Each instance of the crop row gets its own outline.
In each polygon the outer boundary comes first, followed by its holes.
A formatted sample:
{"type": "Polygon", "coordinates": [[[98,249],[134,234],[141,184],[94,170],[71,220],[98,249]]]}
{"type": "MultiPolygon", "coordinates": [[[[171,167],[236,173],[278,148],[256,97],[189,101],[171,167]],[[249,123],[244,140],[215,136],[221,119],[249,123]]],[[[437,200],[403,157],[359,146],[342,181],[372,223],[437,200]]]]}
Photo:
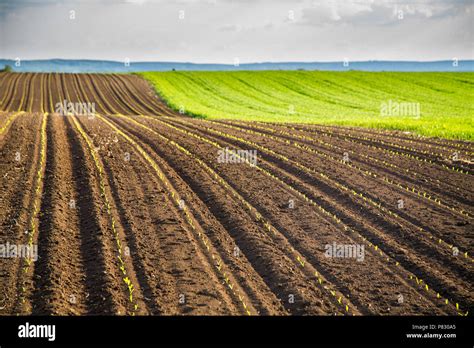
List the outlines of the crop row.
{"type": "MultiPolygon", "coordinates": [[[[263,216],[260,212],[247,201],[237,192],[229,184],[201,159],[181,145],[141,123],[132,117],[129,117],[115,113],[114,117],[121,117],[125,118],[136,125],[145,129],[162,139],[167,143],[172,145],[180,151],[194,160],[218,182],[226,190],[246,208],[262,226],[267,231],[274,237],[276,235],[281,236],[282,234],[267,220],[263,216]]],[[[311,268],[313,271],[316,278],[316,282],[323,291],[327,291],[335,299],[334,303],[342,307],[342,312],[350,313],[350,307],[348,302],[343,303],[343,295],[338,291],[328,286],[328,282],[324,278],[315,268],[306,261],[302,255],[292,248],[290,251],[293,256],[289,259],[294,259],[297,264],[304,268],[311,268]]],[[[136,96],[142,104],[147,104],[138,96],[136,96]]],[[[134,109],[138,114],[140,114],[138,110],[134,109]]],[[[170,127],[167,123],[163,123],[167,126],[170,127]]],[[[160,121],[154,118],[153,118],[153,120],[160,121]]],[[[132,109],[134,108],[130,105],[132,109]]]]}
{"type": "MultiPolygon", "coordinates": [[[[129,313],[132,316],[136,314],[138,310],[138,304],[136,300],[134,300],[133,293],[135,291],[135,287],[127,272],[126,265],[124,259],[124,253],[116,223],[110,202],[108,193],[106,189],[103,166],[95,149],[95,147],[91,140],[77,120],[76,117],[72,117],[73,123],[77,130],[81,135],[84,140],[95,165],[101,196],[103,203],[115,241],[118,253],[117,258],[119,263],[118,266],[121,273],[123,275],[122,280],[128,291],[128,299],[132,309],[129,313]]],[[[63,92],[65,97],[69,100],[71,100],[65,83],[63,92]]]]}
{"type": "MultiPolygon", "coordinates": [[[[399,182],[389,178],[383,175],[382,180],[387,183],[398,187],[408,192],[415,194],[422,199],[427,200],[444,208],[448,211],[456,213],[462,216],[470,218],[472,215],[462,209],[458,209],[443,202],[432,193],[427,192],[420,188],[414,186],[410,187],[403,184],[399,182]]],[[[317,151],[306,146],[302,145],[307,151],[310,151],[324,157],[331,158],[331,159],[349,167],[359,170],[363,175],[372,177],[377,179],[377,174],[371,172],[360,167],[355,164],[334,157],[317,151]]],[[[378,150],[387,151],[391,152],[393,151],[382,148],[376,147],[374,145],[370,145],[378,150]]],[[[470,174],[467,172],[462,172],[465,174],[470,174]]]]}
{"type": "MultiPolygon", "coordinates": [[[[277,137],[243,128],[233,126],[223,123],[215,123],[221,126],[234,129],[251,134],[262,136],[287,145],[291,145],[301,150],[318,156],[324,159],[328,159],[342,165],[348,166],[353,169],[360,171],[363,175],[370,176],[378,179],[379,175],[353,164],[325,153],[319,152],[314,149],[294,141],[284,140],[277,137]]],[[[329,180],[331,184],[344,190],[350,192],[356,197],[370,203],[371,205],[392,217],[400,221],[407,222],[396,213],[362,193],[348,187],[341,183],[335,178],[331,179],[327,173],[318,173],[314,170],[298,163],[297,166],[304,170],[318,175],[329,180]]],[[[395,184],[397,187],[413,193],[417,193],[418,196],[427,198],[428,200],[432,199],[430,195],[420,189],[410,188],[399,183],[397,183],[385,176],[382,176],[382,180],[391,184],[395,184]]],[[[438,237],[438,243],[447,247],[451,250],[456,246],[449,243],[438,237]]],[[[428,238],[433,239],[432,234],[417,225],[417,230],[424,233],[428,238]]],[[[441,200],[437,198],[433,198],[434,202],[441,206],[441,200]]],[[[466,258],[472,259],[467,251],[463,253],[466,258]]],[[[274,150],[266,149],[268,151],[272,151],[275,155],[280,155],[273,151],[274,150]]],[[[287,158],[283,156],[279,158],[286,160],[287,158]]],[[[466,212],[466,218],[471,216],[466,212]]],[[[448,210],[454,210],[452,208],[448,210]]]]}
{"type": "MultiPolygon", "coordinates": [[[[398,267],[401,267],[401,262],[397,261],[393,256],[390,256],[382,250],[379,246],[374,244],[359,232],[349,227],[335,214],[333,214],[327,210],[310,198],[305,194],[272,173],[257,165],[255,168],[283,185],[315,207],[321,212],[332,219],[338,224],[342,226],[345,231],[354,233],[353,234],[358,238],[363,240],[366,245],[375,250],[385,261],[398,267]]],[[[409,273],[407,278],[419,285],[424,284],[423,288],[427,291],[433,291],[436,295],[436,297],[446,303],[449,303],[449,300],[440,295],[440,293],[433,290],[420,278],[414,274],[406,270],[409,273]]],[[[219,146],[212,141],[211,141],[192,132],[170,125],[176,130],[215,146],[219,146]]],[[[247,143],[249,145],[254,146],[255,144],[231,135],[224,135],[227,137],[247,143]]],[[[464,315],[467,313],[460,311],[458,302],[455,305],[460,315],[464,315]]],[[[151,118],[156,122],[164,122],[157,118],[151,118]]],[[[161,116],[161,118],[170,119],[167,117],[161,116]]],[[[268,151],[268,149],[264,149],[264,151],[268,151]]],[[[181,119],[180,122],[184,122],[181,119]]]]}
{"type": "Polygon", "coordinates": [[[438,158],[441,162],[425,157],[421,157],[417,155],[409,152],[418,152],[419,150],[411,147],[374,140],[371,137],[359,136],[352,134],[341,135],[333,131],[318,129],[303,129],[296,126],[288,128],[295,130],[305,130],[311,132],[317,132],[318,134],[322,133],[333,138],[337,137],[350,142],[392,154],[401,157],[406,157],[416,161],[440,166],[446,170],[468,175],[471,173],[467,170],[456,166],[449,166],[443,163],[443,158],[438,155],[440,154],[429,153],[438,158]],[[377,142],[381,145],[387,146],[388,148],[372,144],[372,142],[377,142]],[[391,149],[390,147],[394,147],[408,152],[399,151],[391,149]]]}
{"type": "Polygon", "coordinates": [[[182,201],[179,194],[165,175],[158,165],[142,147],[129,136],[109,121],[100,115],[96,116],[105,123],[117,133],[130,143],[136,150],[149,164],[154,170],[167,192],[178,209],[182,210],[184,215],[185,220],[194,233],[197,233],[198,237],[199,237],[214,263],[215,267],[222,277],[234,296],[239,299],[247,315],[252,315],[251,311],[244,298],[240,293],[240,290],[230,278],[230,273],[227,271],[223,261],[211,248],[214,249],[210,240],[201,229],[196,226],[194,218],[186,205],[181,204],[182,201]]]}
{"type": "Polygon", "coordinates": [[[0,128],[0,135],[4,133],[10,124],[15,120],[17,116],[21,115],[24,112],[15,112],[8,116],[6,120],[4,125],[0,128]]]}
{"type": "Polygon", "coordinates": [[[117,258],[119,262],[119,268],[123,276],[122,280],[126,284],[128,292],[128,299],[133,309],[130,314],[134,316],[138,309],[138,304],[134,301],[133,294],[135,288],[127,273],[126,266],[124,259],[124,253],[119,234],[116,226],[116,222],[112,211],[112,207],[108,198],[108,193],[106,189],[104,175],[104,170],[100,160],[90,139],[74,116],[72,120],[78,132],[80,133],[86,144],[95,166],[100,189],[100,193],[108,218],[110,227],[114,236],[118,253],[117,258]]]}
{"type": "MultiPolygon", "coordinates": [[[[415,278],[415,280],[419,278],[413,277],[414,280],[415,278]]],[[[145,104],[143,101],[143,100],[140,101],[144,104],[145,104]]],[[[425,287],[428,288],[428,286],[425,287]]],[[[375,248],[375,247],[374,246],[374,248],[375,248]]],[[[439,294],[438,295],[439,297],[439,294]]]]}
{"type": "MultiPolygon", "coordinates": [[[[274,237],[276,236],[281,237],[282,233],[276,228],[253,206],[246,200],[226,181],[206,163],[196,155],[178,143],[157,132],[153,129],[137,121],[136,119],[122,115],[115,115],[115,117],[122,117],[136,125],[148,131],[154,135],[162,139],[167,143],[173,146],[181,152],[195,161],[207,172],[247,210],[249,211],[256,221],[260,223],[264,229],[274,237]]],[[[292,259],[299,265],[304,268],[305,266],[314,269],[313,274],[316,278],[316,281],[322,290],[327,292],[337,299],[334,302],[341,306],[342,311],[350,314],[349,303],[342,303],[343,294],[332,287],[327,281],[300,253],[293,249],[289,251],[285,251],[294,255],[289,259],[292,259]]],[[[217,143],[216,145],[222,148],[217,143]]]]}
{"type": "MultiPolygon", "coordinates": [[[[173,203],[177,205],[178,209],[182,210],[184,215],[184,219],[194,233],[196,233],[203,244],[213,262],[215,267],[232,293],[241,303],[246,314],[251,315],[252,313],[244,298],[240,293],[240,289],[230,277],[230,273],[227,271],[223,261],[216,253],[211,251],[212,245],[210,240],[200,228],[196,227],[195,220],[186,205],[182,206],[180,195],[172,185],[158,165],[147,153],[143,148],[125,133],[100,115],[96,115],[99,118],[125,139],[137,150],[153,169],[167,191],[173,203]]],[[[108,102],[107,104],[108,108],[117,114],[119,114],[108,102]]],[[[97,93],[102,99],[106,100],[98,88],[97,93]]],[[[91,88],[92,87],[89,83],[87,87],[91,88]]]]}
{"type": "MultiPolygon", "coordinates": [[[[234,296],[239,299],[246,314],[250,315],[252,314],[250,306],[246,302],[239,288],[231,278],[221,258],[215,252],[211,252],[212,244],[206,235],[202,232],[200,228],[196,227],[195,220],[186,206],[181,207],[181,200],[179,195],[154,160],[147,154],[145,150],[125,133],[119,129],[100,115],[95,115],[131,144],[153,169],[164,186],[172,200],[173,203],[177,205],[179,209],[183,210],[184,219],[194,233],[196,233],[203,244],[213,262],[215,267],[234,296]]],[[[100,88],[95,89],[88,79],[84,81],[88,89],[106,103],[108,109],[114,112],[118,113],[111,104],[110,100],[103,95],[100,88]]],[[[79,81],[74,81],[76,90],[82,93],[84,100],[88,100],[86,93],[79,81]]]]}
{"type": "MultiPolygon", "coordinates": [[[[331,150],[337,150],[349,153],[357,158],[362,157],[369,161],[369,163],[376,163],[383,167],[396,169],[401,173],[412,175],[413,179],[421,178],[426,181],[430,181],[434,180],[430,177],[414,170],[410,168],[403,168],[395,164],[384,159],[379,159],[373,156],[359,152],[357,152],[349,148],[341,147],[323,140],[319,136],[318,138],[312,137],[296,132],[295,129],[290,126],[285,126],[284,129],[292,129],[294,132],[285,131],[280,128],[275,129],[268,126],[268,123],[254,122],[251,125],[237,121],[225,121],[226,124],[236,125],[242,127],[250,127],[274,134],[279,134],[288,137],[300,139],[304,142],[310,142],[331,150]]],[[[447,185],[451,184],[448,182],[443,182],[447,185]]]]}
{"type": "MultiPolygon", "coordinates": [[[[474,155],[472,148],[460,142],[450,142],[449,144],[446,142],[440,141],[435,138],[424,137],[420,136],[414,137],[415,136],[391,134],[390,135],[392,139],[396,139],[401,142],[405,143],[412,144],[412,146],[418,146],[438,149],[442,151],[453,151],[452,147],[457,148],[460,154],[470,156],[474,155]]],[[[379,139],[385,139],[388,133],[380,133],[376,131],[362,128],[357,128],[357,132],[360,133],[367,134],[370,138],[379,139]]],[[[323,129],[336,129],[340,133],[346,135],[355,130],[352,128],[337,128],[337,129],[333,126],[327,126],[325,127],[320,127],[323,129]]]]}
{"type": "MultiPolygon", "coordinates": [[[[41,201],[43,185],[43,178],[45,169],[46,155],[46,129],[48,114],[44,114],[42,120],[40,134],[40,138],[39,161],[36,174],[36,178],[34,186],[34,193],[30,216],[29,217],[29,223],[27,243],[29,247],[32,247],[38,231],[38,217],[39,217],[41,201]]],[[[26,276],[28,273],[33,262],[30,254],[30,257],[24,258],[22,269],[23,271],[23,277],[20,281],[21,283],[19,295],[19,305],[21,306],[26,304],[27,287],[27,281],[26,276]]]]}

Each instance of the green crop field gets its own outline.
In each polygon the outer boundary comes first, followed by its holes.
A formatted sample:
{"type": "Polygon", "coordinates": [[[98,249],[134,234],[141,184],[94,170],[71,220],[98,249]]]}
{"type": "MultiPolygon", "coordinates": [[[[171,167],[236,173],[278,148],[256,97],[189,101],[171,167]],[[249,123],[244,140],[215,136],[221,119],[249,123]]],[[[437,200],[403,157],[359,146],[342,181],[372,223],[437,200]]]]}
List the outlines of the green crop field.
{"type": "Polygon", "coordinates": [[[431,73],[369,72],[350,71],[345,72],[296,71],[240,71],[236,72],[149,72],[140,74],[152,83],[157,91],[170,106],[178,111],[182,107],[188,115],[213,119],[233,119],[278,122],[310,123],[348,125],[411,131],[423,135],[472,140],[474,136],[473,116],[474,112],[474,73],[431,73]]]}

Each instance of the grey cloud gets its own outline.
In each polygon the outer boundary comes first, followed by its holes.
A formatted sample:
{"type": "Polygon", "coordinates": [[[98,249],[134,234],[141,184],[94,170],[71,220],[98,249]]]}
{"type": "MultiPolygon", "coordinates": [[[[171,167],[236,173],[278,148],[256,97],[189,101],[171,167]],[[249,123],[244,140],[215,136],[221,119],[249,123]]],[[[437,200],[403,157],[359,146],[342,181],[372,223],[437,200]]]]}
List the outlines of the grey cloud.
{"type": "Polygon", "coordinates": [[[232,24],[227,24],[222,26],[217,30],[219,30],[223,32],[236,32],[242,30],[242,27],[238,25],[232,24]]]}
{"type": "Polygon", "coordinates": [[[415,0],[411,2],[403,0],[392,1],[334,0],[254,0],[179,0],[86,0],[40,1],[8,0],[0,3],[0,57],[30,59],[65,58],[115,59],[183,61],[232,63],[234,57],[239,57],[241,62],[266,61],[317,61],[340,60],[347,56],[351,61],[373,59],[435,60],[455,57],[472,59],[474,55],[472,48],[472,25],[474,12],[472,1],[453,1],[415,0]],[[401,21],[396,18],[396,5],[404,8],[405,18],[401,21]],[[70,21],[67,14],[72,7],[76,10],[76,20],[70,21]],[[178,17],[178,10],[185,10],[185,17],[182,21],[178,17]],[[294,19],[289,18],[289,12],[294,13],[294,19]]]}
{"type": "Polygon", "coordinates": [[[473,7],[472,1],[450,1],[428,0],[421,1],[399,0],[395,1],[391,0],[370,1],[350,0],[343,1],[334,1],[315,1],[308,7],[302,9],[302,14],[300,24],[319,26],[332,23],[347,23],[361,25],[373,25],[377,26],[384,25],[392,25],[400,22],[400,16],[404,19],[414,19],[422,21],[430,18],[435,19],[439,19],[462,14],[466,8],[473,7]]]}

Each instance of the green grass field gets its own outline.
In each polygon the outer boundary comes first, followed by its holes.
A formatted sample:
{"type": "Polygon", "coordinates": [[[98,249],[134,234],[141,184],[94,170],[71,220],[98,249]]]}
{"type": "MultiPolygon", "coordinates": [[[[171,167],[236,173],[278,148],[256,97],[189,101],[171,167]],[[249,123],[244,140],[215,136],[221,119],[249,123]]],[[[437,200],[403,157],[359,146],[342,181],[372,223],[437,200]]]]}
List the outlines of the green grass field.
{"type": "Polygon", "coordinates": [[[440,73],[359,72],[285,71],[240,71],[236,72],[149,72],[140,74],[154,85],[157,92],[172,108],[179,110],[182,106],[187,114],[212,119],[233,119],[275,122],[287,122],[347,125],[411,131],[423,135],[457,139],[474,140],[474,73],[440,73]]]}

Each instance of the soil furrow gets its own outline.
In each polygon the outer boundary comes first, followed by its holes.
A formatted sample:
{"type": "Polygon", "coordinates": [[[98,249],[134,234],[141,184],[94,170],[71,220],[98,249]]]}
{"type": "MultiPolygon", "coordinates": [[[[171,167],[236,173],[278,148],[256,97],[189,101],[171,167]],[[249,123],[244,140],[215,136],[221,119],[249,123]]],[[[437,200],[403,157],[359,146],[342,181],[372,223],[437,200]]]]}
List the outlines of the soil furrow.
{"type": "Polygon", "coordinates": [[[16,95],[20,92],[17,91],[20,89],[18,85],[20,80],[23,78],[27,78],[22,74],[12,74],[13,76],[13,82],[11,86],[10,92],[6,98],[3,102],[2,107],[3,110],[10,111],[15,111],[17,110],[12,108],[12,104],[14,103],[16,95]]]}
{"type": "Polygon", "coordinates": [[[201,226],[196,218],[190,210],[187,205],[182,203],[181,196],[170,180],[170,176],[166,174],[162,171],[162,162],[159,166],[156,161],[161,162],[159,158],[153,158],[150,154],[128,135],[119,129],[111,123],[102,117],[99,117],[105,122],[121,136],[127,140],[143,158],[154,169],[157,176],[165,187],[170,198],[172,198],[174,205],[179,207],[187,224],[200,239],[200,248],[204,253],[206,258],[210,265],[214,264],[216,266],[212,268],[215,272],[216,277],[222,276],[224,280],[223,286],[227,286],[234,299],[241,301],[243,313],[251,314],[255,313],[255,309],[248,301],[248,296],[243,292],[241,287],[236,284],[234,277],[229,271],[222,261],[222,257],[210,242],[205,229],[201,226]]]}
{"type": "MultiPolygon", "coordinates": [[[[249,186],[250,182],[262,182],[261,178],[260,180],[252,180],[249,182],[246,183],[247,186],[248,184],[249,186]]],[[[263,190],[261,189],[257,189],[256,192],[263,192],[263,190]]],[[[249,198],[250,200],[252,195],[253,197],[255,194],[256,193],[249,195],[250,196],[249,198]]],[[[231,178],[227,178],[227,179],[232,181],[233,175],[231,178]]],[[[184,136],[182,140],[185,141],[186,138],[184,136]]],[[[233,174],[236,175],[238,174],[233,174]]],[[[194,146],[196,146],[195,144],[194,146]]],[[[298,221],[297,219],[296,221],[298,221]]],[[[169,130],[168,131],[169,133],[169,130]]],[[[202,149],[201,150],[202,152],[202,149]]]]}
{"type": "Polygon", "coordinates": [[[79,315],[88,313],[86,302],[86,277],[81,253],[80,224],[78,211],[80,204],[76,204],[80,199],[73,175],[73,157],[67,136],[65,120],[62,116],[50,116],[47,128],[47,159],[44,180],[44,192],[40,209],[42,213],[38,228],[41,232],[38,237],[38,250],[40,257],[35,265],[34,274],[34,284],[35,290],[33,294],[32,307],[33,314],[44,315],[79,315]]]}
{"type": "MultiPolygon", "coordinates": [[[[345,169],[348,165],[342,160],[332,159],[332,163],[327,163],[327,161],[316,161],[311,152],[300,149],[291,151],[291,147],[285,142],[278,139],[270,139],[263,137],[262,142],[271,142],[277,140],[284,144],[277,144],[270,147],[285,155],[290,159],[294,158],[296,150],[300,154],[300,158],[306,163],[310,163],[312,168],[318,168],[317,170],[326,169],[326,176],[336,174],[336,177],[331,179],[338,185],[343,179],[342,184],[355,193],[353,183],[357,183],[360,188],[355,187],[356,190],[364,192],[364,199],[369,198],[375,202],[379,200],[370,193],[374,190],[374,186],[372,185],[372,181],[380,179],[380,175],[372,173],[373,168],[370,168],[371,175],[367,179],[367,172],[362,171],[353,173],[348,173],[345,169]],[[360,178],[358,181],[356,175],[360,178]],[[374,179],[371,177],[379,177],[374,179]]],[[[421,208],[418,207],[418,197],[414,197],[397,187],[398,194],[393,196],[393,192],[387,187],[386,194],[382,195],[380,199],[384,206],[381,210],[385,216],[387,212],[391,213],[386,218],[396,218],[397,222],[401,221],[408,222],[408,226],[418,233],[420,228],[439,237],[437,230],[442,228],[435,225],[434,227],[430,220],[429,224],[423,224],[423,221],[427,221],[424,216],[419,215],[421,208]],[[398,206],[401,197],[406,197],[403,202],[406,203],[406,209],[400,209],[398,206]],[[395,197],[391,201],[387,201],[385,197],[395,197]]],[[[444,225],[450,224],[454,220],[458,229],[457,234],[465,235],[463,228],[464,219],[458,220],[457,214],[450,217],[450,210],[448,215],[438,209],[436,203],[433,208],[446,218],[450,218],[444,225]]],[[[238,135],[244,136],[248,139],[254,141],[259,134],[253,133],[249,136],[233,132],[238,135]]],[[[385,185],[385,179],[376,187],[379,192],[385,185]]],[[[452,235],[455,233],[450,233],[449,237],[451,240],[449,244],[456,243],[452,241],[452,235]]],[[[374,203],[373,207],[378,208],[378,203],[374,203]]],[[[465,250],[469,250],[470,246],[464,246],[465,250]]],[[[350,170],[355,168],[351,165],[349,165],[350,170]]],[[[425,208],[431,209],[429,205],[425,208]]],[[[229,130],[224,128],[224,132],[229,130]]],[[[423,207],[425,202],[421,202],[423,207]]],[[[423,211],[423,215],[427,214],[423,211]]],[[[213,123],[213,125],[220,125],[213,123]]]]}
{"type": "Polygon", "coordinates": [[[213,278],[206,269],[211,267],[197,248],[197,241],[190,237],[190,231],[181,227],[184,221],[179,224],[180,216],[166,196],[163,188],[150,170],[144,170],[147,166],[132,147],[113,132],[94,121],[94,126],[91,121],[88,126],[95,129],[100,146],[104,161],[105,170],[109,172],[109,183],[121,217],[131,254],[137,261],[135,266],[139,274],[139,282],[143,283],[147,297],[150,301],[154,301],[160,306],[154,309],[155,315],[158,308],[164,314],[199,314],[205,305],[216,314],[236,313],[237,309],[230,303],[228,297],[220,292],[209,286],[208,277],[213,278]],[[140,204],[144,207],[134,212],[126,211],[128,204],[136,205],[140,204]],[[145,189],[149,196],[154,196],[153,209],[146,209],[151,202],[146,198],[145,189]]]}
{"type": "MultiPolygon", "coordinates": [[[[474,192],[472,185],[474,147],[471,142],[414,136],[407,132],[323,125],[192,119],[170,108],[148,82],[135,75],[116,74],[0,73],[0,248],[6,243],[38,246],[38,260],[27,257],[0,257],[0,314],[79,315],[449,315],[468,315],[474,303],[472,256],[474,237],[472,227],[474,192]]],[[[291,93],[298,93],[289,77],[283,83],[291,93]]],[[[253,93],[243,91],[249,101],[253,93]]]]}
{"type": "Polygon", "coordinates": [[[320,139],[304,136],[267,126],[266,127],[260,126],[254,123],[228,122],[218,122],[245,130],[266,134],[268,136],[276,137],[283,141],[289,140],[299,145],[301,150],[305,150],[304,146],[308,147],[313,150],[322,151],[327,156],[338,154],[342,159],[345,151],[349,154],[350,160],[365,166],[375,168],[380,171],[396,177],[403,182],[418,186],[425,187],[435,192],[438,196],[442,197],[446,195],[449,199],[461,202],[472,207],[474,192],[465,187],[463,190],[449,182],[443,181],[436,177],[432,177],[432,173],[426,175],[413,170],[412,168],[403,167],[398,165],[391,160],[390,162],[382,160],[368,154],[354,151],[351,148],[339,146],[333,143],[328,143],[320,139]]]}
{"type": "MultiPolygon", "coordinates": [[[[373,225],[369,219],[362,220],[359,216],[359,212],[355,210],[352,204],[345,204],[341,197],[334,196],[334,198],[326,197],[329,192],[325,191],[315,194],[321,189],[316,185],[309,185],[303,182],[298,177],[298,171],[292,175],[288,176],[288,167],[282,169],[278,167],[286,165],[280,161],[273,161],[271,166],[272,170],[277,170],[277,176],[281,175],[288,177],[291,184],[297,185],[298,188],[314,199],[319,200],[323,199],[326,203],[325,207],[333,213],[346,217],[342,219],[350,226],[356,226],[354,227],[365,235],[372,243],[385,246],[391,256],[397,256],[396,259],[405,261],[402,263],[411,272],[415,272],[415,274],[423,274],[423,277],[430,280],[439,289],[449,289],[452,297],[459,291],[450,280],[447,284],[448,279],[445,277],[452,276],[442,267],[440,268],[441,274],[444,274],[443,280],[433,274],[426,271],[432,267],[428,263],[419,261],[419,256],[425,255],[417,255],[414,263],[411,259],[414,255],[414,253],[418,254],[416,248],[412,248],[413,253],[408,253],[395,239],[391,238],[380,232],[380,229],[373,225]],[[366,229],[370,226],[371,233],[366,229]],[[422,263],[425,266],[421,267],[422,263]]],[[[235,148],[235,142],[230,141],[226,143],[229,148],[235,148]]],[[[462,299],[465,297],[459,294],[455,297],[462,299]]],[[[221,136],[217,136],[212,139],[219,139],[223,141],[221,136]]],[[[461,268],[460,270],[461,274],[466,274],[461,268]]],[[[191,130],[196,131],[196,129],[191,130]]]]}
{"type": "MultiPolygon", "coordinates": [[[[41,120],[30,115],[24,115],[17,118],[12,125],[12,129],[2,137],[3,146],[1,148],[1,183],[2,190],[0,216],[2,234],[0,234],[1,244],[24,245],[26,240],[26,235],[28,214],[33,198],[33,185],[36,172],[36,165],[38,158],[40,138],[39,132],[41,120]]],[[[17,288],[18,278],[21,274],[22,259],[17,257],[10,258],[0,258],[0,292],[1,296],[0,305],[0,314],[14,314],[19,312],[15,306],[18,297],[17,288]]]]}
{"type": "MultiPolygon", "coordinates": [[[[120,125],[125,126],[131,133],[149,146],[161,157],[165,158],[171,167],[177,169],[177,174],[187,182],[193,192],[197,194],[201,201],[206,202],[212,213],[226,229],[230,235],[236,242],[238,249],[249,261],[262,278],[277,296],[290,313],[311,313],[310,302],[307,298],[308,294],[302,293],[297,304],[288,303],[289,295],[298,293],[298,289],[306,289],[305,292],[313,292],[312,280],[305,280],[306,276],[300,272],[296,264],[289,255],[289,247],[281,249],[263,229],[257,230],[250,223],[255,220],[235,202],[229,201],[227,194],[215,187],[215,181],[199,168],[184,170],[189,159],[185,158],[178,162],[175,158],[180,155],[174,151],[174,156],[162,151],[160,146],[148,138],[144,138],[137,130],[130,129],[124,122],[117,120],[120,125]],[[279,287],[274,288],[277,283],[279,287]],[[282,251],[277,252],[278,248],[282,251]]],[[[289,244],[285,240],[280,240],[280,243],[289,244]]],[[[315,313],[321,313],[315,308],[315,313]]],[[[331,310],[338,310],[336,306],[331,310]]],[[[318,298],[323,295],[319,293],[318,298]]]]}
{"type": "MultiPolygon", "coordinates": [[[[341,183],[346,187],[351,188],[352,183],[356,182],[358,185],[362,185],[366,180],[369,185],[361,188],[365,195],[363,198],[366,197],[377,200],[375,197],[371,197],[370,192],[374,191],[374,186],[372,182],[359,174],[359,180],[355,180],[357,173],[347,173],[342,166],[329,166],[323,161],[315,165],[314,168],[322,168],[327,170],[322,178],[320,174],[314,177],[319,172],[306,166],[302,166],[293,168],[292,164],[299,164],[291,159],[294,157],[294,152],[288,151],[288,145],[273,144],[269,147],[278,151],[276,152],[272,150],[265,152],[266,154],[285,165],[287,165],[293,170],[294,174],[298,176],[303,168],[307,168],[312,172],[305,172],[306,175],[310,175],[316,180],[321,180],[325,177],[329,179],[328,175],[332,176],[332,173],[336,173],[338,177],[335,183],[346,175],[349,177],[341,183]],[[282,157],[279,153],[283,153],[289,157],[282,157]],[[283,158],[287,159],[286,161],[282,161],[283,158]]],[[[401,190],[401,194],[406,196],[405,201],[407,207],[411,207],[410,211],[412,214],[416,214],[420,211],[412,207],[416,207],[418,202],[401,190]]],[[[231,140],[235,144],[245,142],[247,138],[250,142],[245,145],[248,146],[253,146],[255,138],[255,135],[249,136],[238,134],[244,137],[242,141],[237,138],[232,138],[232,132],[230,132],[231,140]]],[[[306,157],[300,152],[300,158],[306,161],[303,163],[313,163],[315,158],[310,156],[306,157]]],[[[399,197],[395,196],[387,205],[389,207],[397,207],[399,197]]],[[[195,124],[197,126],[207,133],[212,132],[213,129],[218,130],[216,127],[212,128],[195,124]]],[[[225,131],[218,131],[217,136],[226,137],[226,135],[225,131]]],[[[390,197],[394,195],[388,191],[386,194],[380,197],[390,197]]],[[[446,218],[446,214],[441,211],[442,217],[446,218]]],[[[378,191],[382,188],[380,185],[376,187],[378,191]]],[[[417,217],[419,221],[423,221],[424,218],[417,217]]],[[[469,250],[470,248],[463,245],[465,249],[469,250]]],[[[262,140],[268,143],[269,139],[262,140]]],[[[338,190],[336,185],[333,190],[338,190]]],[[[265,150],[264,146],[259,148],[265,150]]],[[[435,211],[437,211],[437,207],[435,205],[435,211]]],[[[449,211],[447,217],[451,215],[449,211]]],[[[366,198],[361,201],[365,201],[368,199],[366,198]]]]}
{"type": "MultiPolygon", "coordinates": [[[[461,164],[460,161],[456,162],[452,161],[450,158],[444,157],[439,154],[400,145],[394,142],[393,143],[383,140],[379,140],[373,139],[367,136],[359,136],[352,134],[343,135],[338,132],[331,133],[331,135],[341,139],[350,139],[350,141],[368,147],[375,147],[383,151],[402,156],[412,158],[422,162],[429,163],[438,167],[444,168],[444,170],[459,172],[467,172],[471,175],[473,174],[471,166],[461,164]]],[[[321,134],[329,134],[326,131],[315,128],[307,128],[299,126],[295,129],[301,129],[309,131],[310,133],[321,134]]]]}

